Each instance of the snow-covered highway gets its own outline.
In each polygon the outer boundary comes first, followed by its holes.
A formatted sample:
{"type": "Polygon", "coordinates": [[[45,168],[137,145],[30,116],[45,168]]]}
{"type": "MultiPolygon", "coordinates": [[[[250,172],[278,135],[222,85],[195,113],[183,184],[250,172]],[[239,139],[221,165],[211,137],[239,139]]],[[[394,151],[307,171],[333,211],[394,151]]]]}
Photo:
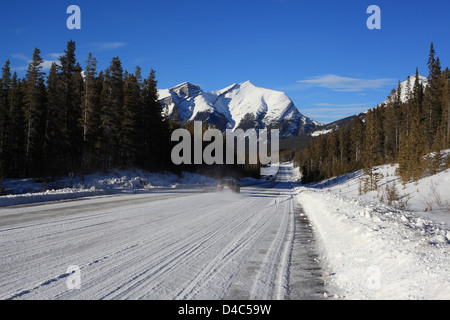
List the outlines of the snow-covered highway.
{"type": "Polygon", "coordinates": [[[107,196],[2,208],[0,210],[0,299],[285,299],[289,293],[289,264],[294,240],[294,210],[295,200],[289,179],[292,166],[281,166],[277,181],[241,188],[241,194],[219,193],[212,191],[200,192],[194,189],[157,191],[149,193],[107,196]],[[69,285],[76,274],[80,287],[75,289],[69,285]],[[80,272],[71,273],[68,266],[77,266],[80,272]]]}

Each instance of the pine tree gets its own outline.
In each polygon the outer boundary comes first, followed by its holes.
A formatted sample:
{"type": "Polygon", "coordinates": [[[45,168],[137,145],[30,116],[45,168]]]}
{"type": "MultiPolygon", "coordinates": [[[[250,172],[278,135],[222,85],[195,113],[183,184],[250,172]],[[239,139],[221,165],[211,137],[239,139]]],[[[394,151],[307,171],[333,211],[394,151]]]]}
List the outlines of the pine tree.
{"type": "Polygon", "coordinates": [[[410,180],[412,176],[411,167],[409,159],[408,136],[406,131],[403,131],[400,138],[400,148],[397,160],[398,166],[397,173],[402,181],[403,185],[405,185],[410,180]]]}
{"type": "Polygon", "coordinates": [[[71,141],[71,145],[72,145],[70,154],[72,162],[70,167],[70,171],[79,171],[82,160],[81,162],[81,155],[83,147],[83,128],[80,123],[80,119],[82,116],[82,109],[84,101],[84,81],[83,70],[78,62],[75,67],[74,74],[72,75],[73,89],[73,96],[72,109],[70,113],[71,131],[70,130],[71,141]]]}
{"type": "MultiPolygon", "coordinates": [[[[406,92],[402,94],[400,84],[391,93],[389,101],[366,113],[364,124],[357,116],[347,139],[344,128],[340,128],[338,146],[340,151],[338,172],[342,173],[348,170],[354,171],[363,168],[365,173],[364,184],[360,183],[360,192],[366,192],[377,188],[377,182],[380,176],[373,170],[374,166],[388,162],[397,161],[399,165],[398,172],[404,184],[413,180],[418,180],[426,174],[433,174],[441,170],[442,154],[442,149],[450,147],[450,73],[447,67],[442,73],[439,58],[435,58],[434,48],[432,44],[428,63],[429,69],[428,84],[426,88],[419,82],[419,75],[417,67],[414,84],[408,78],[406,92]],[[345,140],[351,140],[350,144],[346,147],[345,140]],[[347,153],[348,167],[344,165],[347,153]],[[401,96],[406,96],[406,101],[402,101],[401,96]]],[[[333,151],[336,140],[334,135],[329,135],[327,139],[320,137],[311,140],[305,150],[296,153],[295,158],[297,163],[302,167],[303,182],[309,182],[324,178],[328,178],[337,172],[333,164],[336,157],[333,151]]]]}
{"type": "Polygon", "coordinates": [[[411,79],[409,75],[407,78],[406,93],[405,114],[405,122],[403,130],[406,130],[406,134],[408,134],[411,121],[411,102],[413,98],[413,84],[411,84],[411,79]]]}
{"type": "Polygon", "coordinates": [[[25,164],[25,172],[27,176],[35,175],[40,173],[42,162],[42,153],[45,119],[45,91],[44,74],[42,71],[43,60],[40,56],[40,51],[37,47],[34,51],[32,60],[29,64],[26,75],[25,85],[24,108],[23,108],[25,123],[25,148],[24,152],[25,164]]]}
{"type": "Polygon", "coordinates": [[[100,127],[101,123],[100,118],[101,105],[100,104],[100,97],[102,89],[103,75],[102,71],[97,77],[96,67],[97,65],[97,60],[89,52],[84,75],[84,92],[81,112],[80,125],[82,129],[82,152],[81,159],[82,173],[83,177],[88,170],[94,170],[100,168],[99,159],[99,146],[101,139],[101,132],[100,127]]]}
{"type": "Polygon", "coordinates": [[[122,167],[132,167],[137,164],[139,145],[139,130],[140,128],[139,123],[141,116],[140,112],[141,108],[140,89],[138,81],[135,75],[131,74],[126,76],[124,83],[124,89],[123,117],[121,125],[121,143],[122,167]]]}
{"type": "Polygon", "coordinates": [[[424,105],[425,117],[426,121],[425,124],[426,144],[429,151],[433,143],[434,137],[440,125],[443,107],[442,106],[443,84],[442,80],[441,67],[439,59],[435,57],[435,51],[432,43],[431,43],[428,63],[427,63],[429,71],[428,80],[428,84],[425,90],[424,105]]]}
{"type": "Polygon", "coordinates": [[[440,138],[442,142],[442,148],[444,149],[450,146],[450,138],[449,140],[450,132],[450,71],[447,67],[442,74],[443,91],[442,98],[442,115],[440,129],[439,131],[441,136],[440,138]]]}
{"type": "Polygon", "coordinates": [[[8,170],[8,177],[22,177],[25,175],[24,168],[24,155],[25,137],[24,135],[25,121],[24,113],[22,108],[24,104],[23,100],[24,98],[24,91],[22,82],[18,78],[16,71],[12,77],[10,94],[9,97],[10,114],[9,145],[8,170]]]}
{"type": "Polygon", "coordinates": [[[66,141],[62,139],[63,136],[64,120],[65,115],[64,110],[64,105],[65,101],[61,93],[61,82],[59,81],[58,68],[56,63],[53,63],[50,69],[47,81],[47,101],[46,106],[47,108],[46,115],[44,149],[44,162],[46,166],[46,174],[51,175],[61,173],[65,166],[65,162],[61,153],[66,147],[65,146],[66,141]]]}
{"type": "Polygon", "coordinates": [[[10,103],[11,85],[11,81],[10,62],[11,61],[7,60],[2,70],[2,76],[0,80],[0,179],[7,175],[7,169],[9,153],[9,121],[10,103]]]}
{"type": "Polygon", "coordinates": [[[351,135],[351,148],[353,157],[352,158],[352,164],[353,162],[352,168],[355,170],[361,168],[362,164],[362,157],[364,141],[364,125],[360,117],[356,116],[354,118],[351,135]]]}
{"type": "Polygon", "coordinates": [[[383,151],[384,157],[387,161],[392,162],[396,159],[398,154],[400,142],[400,137],[402,128],[403,118],[407,118],[407,115],[403,115],[403,103],[401,97],[402,95],[400,82],[398,82],[397,89],[392,91],[391,96],[393,99],[385,106],[380,106],[376,109],[381,113],[382,119],[382,123],[384,135],[383,134],[384,142],[384,149],[383,151]]]}
{"type": "Polygon", "coordinates": [[[336,128],[333,128],[333,131],[328,135],[327,144],[327,152],[326,157],[327,161],[327,167],[323,169],[325,169],[325,175],[331,177],[337,175],[338,171],[339,157],[339,149],[340,151],[339,144],[339,137],[336,128]]]}
{"type": "Polygon", "coordinates": [[[154,170],[158,170],[162,168],[167,159],[167,149],[168,145],[161,144],[159,141],[166,141],[168,133],[164,125],[161,106],[158,100],[156,72],[152,69],[148,78],[144,80],[143,91],[143,111],[142,115],[143,127],[142,137],[143,153],[142,157],[143,161],[142,165],[145,169],[154,170]]]}
{"type": "Polygon", "coordinates": [[[180,128],[182,125],[182,120],[179,111],[178,106],[174,105],[172,111],[173,112],[169,115],[168,107],[166,107],[167,111],[166,110],[166,115],[169,131],[172,132],[178,128],[180,128]]]}
{"type": "Polygon", "coordinates": [[[350,126],[346,126],[348,127],[345,127],[340,130],[339,139],[339,173],[337,174],[342,174],[346,173],[350,171],[351,147],[351,131],[350,126]]]}
{"type": "Polygon", "coordinates": [[[366,117],[366,125],[364,137],[364,150],[362,158],[363,162],[362,162],[365,174],[368,178],[368,184],[369,182],[368,190],[377,190],[377,176],[374,170],[374,166],[379,165],[383,163],[383,147],[381,131],[382,125],[378,114],[380,111],[376,109],[368,110],[366,117]]]}
{"type": "Polygon", "coordinates": [[[83,95],[81,81],[81,67],[77,64],[75,54],[76,46],[74,41],[70,40],[67,44],[64,54],[59,58],[60,64],[60,70],[59,79],[61,88],[60,93],[63,100],[63,118],[61,132],[63,141],[65,141],[65,147],[61,150],[61,157],[66,164],[66,170],[70,172],[78,169],[79,165],[81,138],[80,128],[78,122],[81,116],[81,103],[83,95]]]}
{"type": "Polygon", "coordinates": [[[411,108],[411,116],[414,117],[418,114],[422,116],[423,111],[424,89],[422,83],[419,82],[419,75],[418,68],[416,68],[415,81],[413,87],[412,97],[409,102],[410,102],[411,108]]]}
{"type": "Polygon", "coordinates": [[[96,69],[97,61],[92,55],[92,53],[89,53],[86,63],[86,66],[84,76],[85,77],[84,82],[84,93],[81,116],[80,120],[81,124],[83,137],[83,141],[86,142],[88,134],[88,119],[92,109],[92,101],[91,97],[94,92],[95,94],[94,85],[96,77],[96,69]]]}
{"type": "Polygon", "coordinates": [[[104,157],[103,169],[108,169],[116,167],[120,165],[119,161],[120,157],[120,134],[121,129],[123,98],[123,71],[120,59],[118,57],[114,57],[111,62],[109,68],[105,70],[104,78],[101,95],[101,126],[103,133],[102,147],[101,146],[104,157]]]}
{"type": "Polygon", "coordinates": [[[425,167],[423,157],[425,150],[424,141],[426,137],[424,135],[422,129],[423,128],[421,114],[417,111],[412,121],[409,135],[404,138],[404,143],[402,143],[399,161],[399,174],[404,184],[412,180],[417,181],[423,174],[425,167]]]}

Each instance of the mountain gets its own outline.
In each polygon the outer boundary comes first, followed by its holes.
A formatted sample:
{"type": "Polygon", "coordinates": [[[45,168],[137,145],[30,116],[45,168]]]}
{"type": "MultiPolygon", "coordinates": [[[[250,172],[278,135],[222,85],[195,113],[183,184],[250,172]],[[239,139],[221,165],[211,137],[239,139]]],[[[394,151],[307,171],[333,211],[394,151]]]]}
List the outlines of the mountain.
{"type": "MultiPolygon", "coordinates": [[[[330,133],[334,129],[338,129],[349,125],[353,123],[354,117],[358,116],[364,121],[365,117],[365,113],[360,113],[360,114],[347,117],[343,119],[340,119],[331,123],[317,126],[308,133],[309,136],[315,137],[322,134],[326,134],[330,133]]],[[[408,95],[412,92],[416,78],[416,74],[409,76],[409,86],[408,83],[408,79],[400,83],[400,89],[401,93],[400,98],[402,102],[406,102],[408,95]]],[[[378,105],[385,104],[385,105],[394,100],[396,93],[397,87],[392,90],[387,99],[378,105]]],[[[419,83],[426,87],[428,83],[428,79],[420,74],[419,76],[419,83]]]]}
{"type": "Polygon", "coordinates": [[[260,129],[280,129],[280,138],[286,138],[309,132],[321,124],[301,114],[291,100],[282,92],[259,87],[247,81],[239,84],[234,84],[223,89],[210,92],[204,91],[197,85],[186,82],[169,89],[158,90],[159,100],[163,108],[167,108],[168,114],[172,115],[175,105],[177,106],[181,119],[191,121],[200,120],[208,123],[223,131],[227,129],[241,129],[246,130],[251,128],[260,129]]]}
{"type": "Polygon", "coordinates": [[[334,129],[338,130],[345,127],[353,124],[355,117],[358,117],[364,121],[365,115],[364,113],[359,113],[361,114],[351,116],[341,119],[335,121],[327,124],[322,124],[316,127],[307,133],[292,137],[287,138],[280,140],[279,146],[280,150],[285,150],[289,149],[300,150],[304,149],[309,141],[314,137],[321,135],[325,135],[332,132],[334,129]]]}
{"type": "MultiPolygon", "coordinates": [[[[407,98],[410,93],[412,92],[416,78],[416,74],[409,76],[409,86],[408,83],[408,79],[400,83],[400,88],[401,94],[400,96],[401,102],[406,102],[408,98],[407,98]]],[[[397,87],[393,89],[393,90],[386,100],[382,103],[386,104],[392,101],[393,101],[395,94],[397,90],[397,87]]],[[[428,79],[425,77],[419,74],[419,83],[421,83],[425,88],[428,84],[428,79]]]]}

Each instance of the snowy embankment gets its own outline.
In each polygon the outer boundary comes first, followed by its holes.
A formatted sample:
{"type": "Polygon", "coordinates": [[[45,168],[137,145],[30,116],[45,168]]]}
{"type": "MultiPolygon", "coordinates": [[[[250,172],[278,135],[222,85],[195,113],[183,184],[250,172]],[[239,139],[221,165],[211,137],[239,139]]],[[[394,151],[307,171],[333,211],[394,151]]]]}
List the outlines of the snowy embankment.
{"type": "Polygon", "coordinates": [[[348,299],[450,299],[450,194],[448,190],[450,179],[450,169],[436,175],[402,186],[395,174],[395,167],[387,165],[375,169],[382,174],[378,190],[359,195],[361,171],[319,183],[297,188],[297,201],[311,222],[320,241],[321,261],[325,270],[324,279],[330,287],[329,293],[348,299]],[[397,203],[386,204],[380,201],[386,201],[384,191],[387,185],[393,186],[395,181],[401,200],[407,209],[401,210],[393,208],[397,203]]]}
{"type": "Polygon", "coordinates": [[[69,177],[66,177],[49,181],[41,181],[33,179],[6,179],[1,182],[1,185],[8,194],[0,197],[0,207],[5,206],[50,201],[73,199],[90,196],[95,196],[108,194],[145,192],[157,189],[190,188],[208,188],[216,186],[217,180],[193,173],[184,172],[179,176],[172,173],[153,173],[141,170],[115,170],[105,174],[96,174],[86,175],[83,182],[80,177],[74,177],[72,181],[69,177]]]}

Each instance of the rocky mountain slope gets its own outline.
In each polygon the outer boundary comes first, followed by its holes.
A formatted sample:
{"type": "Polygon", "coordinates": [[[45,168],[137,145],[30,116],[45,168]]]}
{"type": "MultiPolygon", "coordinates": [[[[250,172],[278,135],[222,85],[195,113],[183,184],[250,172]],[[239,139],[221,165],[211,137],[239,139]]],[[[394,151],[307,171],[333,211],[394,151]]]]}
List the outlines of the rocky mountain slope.
{"type": "Polygon", "coordinates": [[[197,85],[186,82],[169,89],[158,90],[160,104],[167,110],[169,115],[173,115],[174,107],[177,106],[180,117],[183,121],[187,120],[191,121],[200,120],[208,123],[223,131],[227,129],[236,129],[240,128],[246,130],[251,128],[260,129],[280,129],[280,138],[286,138],[309,132],[320,124],[300,113],[292,101],[282,92],[259,87],[247,81],[242,83],[232,85],[220,90],[209,92],[203,90],[197,85]]]}

